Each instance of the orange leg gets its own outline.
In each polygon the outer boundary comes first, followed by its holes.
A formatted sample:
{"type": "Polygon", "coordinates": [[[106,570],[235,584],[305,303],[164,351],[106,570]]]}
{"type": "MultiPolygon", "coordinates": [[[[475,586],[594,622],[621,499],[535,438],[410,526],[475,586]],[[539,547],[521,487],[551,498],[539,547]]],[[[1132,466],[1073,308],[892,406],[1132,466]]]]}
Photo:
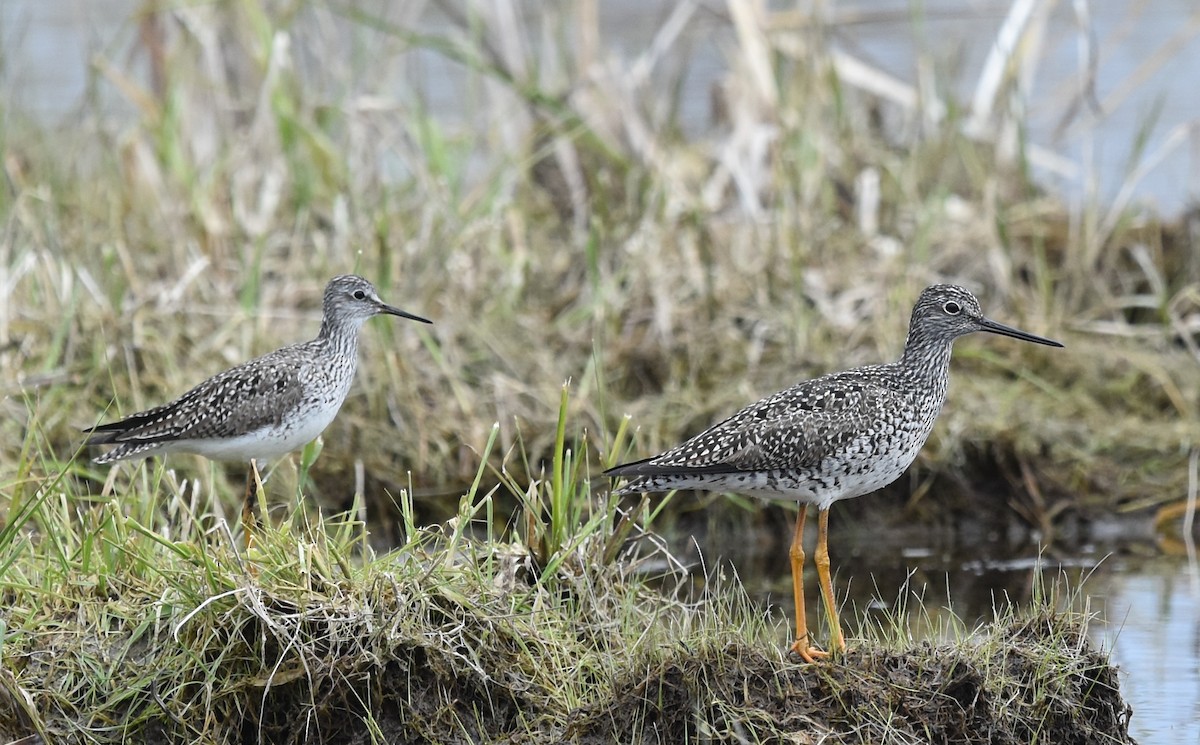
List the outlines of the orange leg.
{"type": "Polygon", "coordinates": [[[811,663],[818,659],[824,658],[828,653],[813,647],[808,633],[804,592],[803,587],[803,566],[805,558],[802,542],[807,509],[807,505],[801,502],[793,538],[789,553],[791,564],[796,622],[796,638],[790,649],[807,662],[811,663]]]}
{"type": "Polygon", "coordinates": [[[845,651],[846,647],[841,628],[830,576],[830,563],[827,544],[828,534],[828,509],[819,512],[819,525],[818,542],[814,560],[817,568],[819,581],[830,626],[831,640],[831,647],[841,652],[845,651]]]}
{"type": "Polygon", "coordinates": [[[257,521],[255,516],[254,507],[257,497],[258,490],[261,489],[261,481],[255,460],[251,458],[247,473],[246,484],[242,512],[242,523],[246,550],[248,554],[254,542],[254,532],[257,521]]]}

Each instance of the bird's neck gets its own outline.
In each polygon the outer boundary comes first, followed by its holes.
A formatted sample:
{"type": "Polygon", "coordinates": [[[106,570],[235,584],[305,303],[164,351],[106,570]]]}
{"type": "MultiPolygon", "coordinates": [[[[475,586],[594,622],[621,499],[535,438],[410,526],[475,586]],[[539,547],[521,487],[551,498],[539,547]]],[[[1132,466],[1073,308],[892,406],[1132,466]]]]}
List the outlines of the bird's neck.
{"type": "Polygon", "coordinates": [[[899,364],[912,376],[927,383],[931,387],[944,392],[948,376],[953,340],[924,334],[917,329],[910,329],[902,357],[899,364]]]}
{"type": "Polygon", "coordinates": [[[319,329],[317,340],[323,343],[333,352],[351,357],[357,357],[358,337],[362,322],[344,319],[336,320],[331,318],[330,314],[326,314],[319,329]]]}
{"type": "Polygon", "coordinates": [[[910,331],[902,357],[897,364],[908,383],[906,394],[911,397],[918,417],[921,421],[925,436],[931,432],[935,421],[943,406],[948,392],[949,369],[952,347],[952,340],[931,337],[910,331]]]}

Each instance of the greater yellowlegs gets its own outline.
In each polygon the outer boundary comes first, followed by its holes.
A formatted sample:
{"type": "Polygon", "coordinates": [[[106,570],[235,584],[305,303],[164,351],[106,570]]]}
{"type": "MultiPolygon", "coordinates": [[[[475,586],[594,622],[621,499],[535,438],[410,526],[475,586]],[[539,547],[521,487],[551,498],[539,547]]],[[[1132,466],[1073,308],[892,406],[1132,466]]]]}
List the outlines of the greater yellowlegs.
{"type": "Polygon", "coordinates": [[[284,347],[212,376],[170,403],[89,430],[88,445],[117,445],[93,460],[99,464],[169,452],[195,453],[214,460],[249,462],[243,508],[243,530],[249,539],[253,521],[252,498],[258,478],[257,461],[278,458],[314,440],[333,420],[346,398],[357,368],[358,334],[364,322],[377,314],[389,314],[425,323],[430,321],[385,304],[369,281],[353,274],[334,277],[325,287],[322,322],[316,339],[284,347]]]}
{"type": "Polygon", "coordinates": [[[835,501],[867,495],[894,481],[910,466],[929,435],[946,398],[952,344],[959,336],[984,331],[1055,347],[1064,345],[984,318],[974,295],[955,285],[932,285],[923,291],[913,309],[905,348],[898,362],[848,370],[808,380],[759,401],[674,448],[656,456],[608,469],[606,476],[630,478],[619,494],[689,489],[731,492],[801,503],[790,550],[796,618],[796,639],[790,648],[808,663],[827,655],[812,644],[807,629],[802,575],[805,556],[802,544],[807,505],[814,504],[820,513],[815,563],[832,636],[831,647],[845,649],[830,577],[827,538],[829,508],[835,501]]]}

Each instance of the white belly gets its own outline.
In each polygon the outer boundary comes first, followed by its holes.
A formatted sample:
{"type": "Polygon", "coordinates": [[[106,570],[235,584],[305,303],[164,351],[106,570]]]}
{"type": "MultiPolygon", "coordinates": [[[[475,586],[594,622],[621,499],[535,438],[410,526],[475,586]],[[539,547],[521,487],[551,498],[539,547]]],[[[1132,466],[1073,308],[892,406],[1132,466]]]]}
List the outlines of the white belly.
{"type": "Polygon", "coordinates": [[[198,439],[182,440],[165,445],[161,450],[165,452],[180,452],[198,454],[213,460],[228,461],[271,460],[299,449],[319,436],[335,418],[341,405],[337,405],[309,411],[306,415],[287,422],[280,428],[263,428],[234,437],[219,439],[198,439]]]}
{"type": "Polygon", "coordinates": [[[802,470],[771,469],[723,474],[702,474],[667,477],[659,480],[649,477],[647,483],[659,488],[695,489],[730,492],[767,499],[813,504],[823,511],[837,501],[867,495],[895,481],[911,464],[924,443],[922,438],[908,438],[900,449],[877,452],[868,440],[856,443],[845,451],[824,461],[819,468],[802,470]]]}

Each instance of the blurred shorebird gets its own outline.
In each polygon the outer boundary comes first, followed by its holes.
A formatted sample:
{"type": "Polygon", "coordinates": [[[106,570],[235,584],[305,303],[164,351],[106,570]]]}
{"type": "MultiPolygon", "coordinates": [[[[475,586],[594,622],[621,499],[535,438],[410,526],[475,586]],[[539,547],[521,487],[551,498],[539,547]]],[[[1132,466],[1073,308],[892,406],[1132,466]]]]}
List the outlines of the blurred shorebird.
{"type": "Polygon", "coordinates": [[[215,375],[169,403],[114,422],[91,428],[87,445],[116,445],[93,460],[100,464],[173,452],[198,454],[213,460],[249,462],[243,508],[243,529],[249,546],[253,522],[253,498],[259,480],[257,461],[277,458],[300,448],[317,437],[331,423],[344,402],[357,370],[358,334],[364,322],[375,315],[388,314],[426,323],[431,322],[384,303],[370,282],[356,275],[335,276],[325,287],[322,322],[316,339],[286,346],[215,375]]]}
{"type": "Polygon", "coordinates": [[[834,502],[870,494],[895,480],[908,468],[927,439],[946,399],[952,344],[959,336],[982,331],[1055,347],[1064,345],[984,318],[975,296],[955,285],[935,285],[924,290],[913,308],[905,349],[898,362],[857,368],[805,381],[755,403],[678,446],[659,455],[610,468],[604,475],[630,479],[618,494],[657,492],[685,489],[729,492],[801,503],[790,550],[796,618],[796,638],[790,649],[808,663],[828,655],[813,645],[808,633],[803,588],[803,534],[808,504],[816,505],[820,515],[815,564],[832,635],[831,646],[841,652],[845,647],[830,577],[827,542],[828,512],[834,502]]]}

